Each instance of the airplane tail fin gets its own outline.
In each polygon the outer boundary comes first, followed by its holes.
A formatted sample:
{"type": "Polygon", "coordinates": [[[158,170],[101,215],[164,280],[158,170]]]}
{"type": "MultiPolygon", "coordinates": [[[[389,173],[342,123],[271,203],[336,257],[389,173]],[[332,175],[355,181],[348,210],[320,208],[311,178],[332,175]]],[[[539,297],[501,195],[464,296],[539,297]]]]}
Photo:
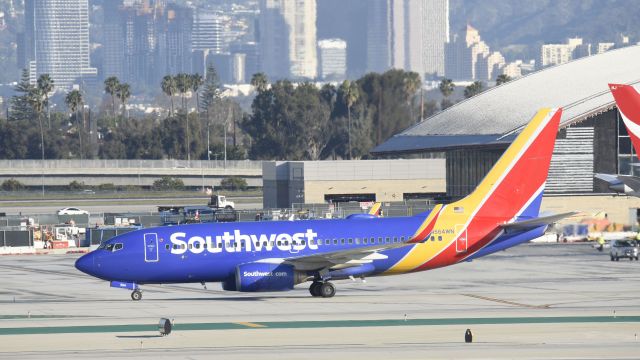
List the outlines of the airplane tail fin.
{"type": "Polygon", "coordinates": [[[546,181],[561,117],[562,109],[541,109],[514,141],[473,192],[465,198],[459,201],[460,205],[473,209],[475,217],[481,218],[485,217],[511,219],[518,217],[538,217],[542,195],[546,181]]]}
{"type": "Polygon", "coordinates": [[[635,150],[640,159],[640,95],[633,86],[622,84],[609,84],[610,90],[615,100],[620,113],[628,132],[635,150]]]}

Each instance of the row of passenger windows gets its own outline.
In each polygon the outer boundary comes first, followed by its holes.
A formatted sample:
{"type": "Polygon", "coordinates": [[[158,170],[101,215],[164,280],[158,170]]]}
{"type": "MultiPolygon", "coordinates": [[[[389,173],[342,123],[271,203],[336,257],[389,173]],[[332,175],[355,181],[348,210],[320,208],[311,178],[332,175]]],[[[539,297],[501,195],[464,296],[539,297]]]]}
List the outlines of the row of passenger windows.
{"type": "MultiPolygon", "coordinates": [[[[410,235],[406,237],[403,236],[399,237],[386,237],[356,238],[324,239],[310,240],[309,245],[350,245],[357,244],[370,245],[381,244],[400,243],[410,239],[410,235]]],[[[275,246],[302,245],[307,245],[305,240],[300,241],[271,241],[269,246],[273,247],[275,246]]],[[[201,247],[200,243],[188,244],[189,249],[193,248],[198,249],[201,247]]],[[[237,244],[235,241],[227,242],[227,248],[235,248],[237,244]]],[[[173,244],[173,249],[185,249],[186,245],[173,244]]],[[[210,248],[218,248],[217,243],[212,243],[210,248]]],[[[245,247],[245,241],[240,241],[240,247],[245,247]]],[[[267,247],[269,242],[262,242],[262,247],[267,247]]],[[[170,244],[165,244],[166,250],[170,250],[170,244]]],[[[209,245],[205,243],[201,246],[206,249],[209,245]]],[[[438,240],[442,242],[442,236],[438,236],[438,240]]],[[[430,240],[435,241],[435,237],[433,235],[430,240]]],[[[223,248],[223,244],[220,244],[219,248],[223,248]]]]}

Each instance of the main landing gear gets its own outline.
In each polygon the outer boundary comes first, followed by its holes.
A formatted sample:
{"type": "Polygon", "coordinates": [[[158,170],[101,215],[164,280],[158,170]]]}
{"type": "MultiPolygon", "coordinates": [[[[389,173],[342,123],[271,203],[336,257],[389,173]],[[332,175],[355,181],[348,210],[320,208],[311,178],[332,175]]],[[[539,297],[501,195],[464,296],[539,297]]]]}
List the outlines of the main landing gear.
{"type": "Polygon", "coordinates": [[[131,294],[131,296],[132,300],[137,301],[141,300],[142,298],[142,293],[139,289],[135,289],[131,294]]]}
{"type": "Polygon", "coordinates": [[[311,285],[309,289],[310,293],[313,297],[320,297],[329,298],[334,296],[336,291],[335,286],[330,282],[324,282],[314,281],[311,285]]]}

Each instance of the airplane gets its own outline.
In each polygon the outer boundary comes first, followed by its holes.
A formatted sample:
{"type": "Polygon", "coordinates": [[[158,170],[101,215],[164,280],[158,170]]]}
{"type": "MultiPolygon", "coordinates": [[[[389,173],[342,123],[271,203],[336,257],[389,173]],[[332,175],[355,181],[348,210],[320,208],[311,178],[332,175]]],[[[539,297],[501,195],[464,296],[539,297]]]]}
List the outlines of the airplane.
{"type": "MultiPolygon", "coordinates": [[[[640,159],[640,95],[633,86],[622,84],[609,84],[610,90],[613,96],[634,148],[637,155],[640,159]]],[[[617,193],[622,194],[640,197],[640,177],[629,175],[618,175],[595,173],[594,177],[609,183],[609,189],[617,193]]],[[[637,167],[640,164],[630,164],[637,167]]]]}
{"type": "Polygon", "coordinates": [[[131,290],[131,298],[139,301],[142,297],[141,284],[194,283],[220,282],[224,290],[241,292],[282,291],[293,290],[295,285],[310,282],[309,291],[313,297],[333,297],[337,290],[331,281],[408,273],[433,269],[473,260],[517,245],[542,236],[548,225],[574,213],[540,217],[539,212],[551,157],[563,109],[542,109],[531,120],[473,192],[461,200],[445,205],[437,205],[430,211],[413,216],[387,218],[365,213],[351,215],[344,219],[190,224],[142,229],[116,236],[76,261],[75,267],[84,273],[110,282],[111,286],[131,290]]]}

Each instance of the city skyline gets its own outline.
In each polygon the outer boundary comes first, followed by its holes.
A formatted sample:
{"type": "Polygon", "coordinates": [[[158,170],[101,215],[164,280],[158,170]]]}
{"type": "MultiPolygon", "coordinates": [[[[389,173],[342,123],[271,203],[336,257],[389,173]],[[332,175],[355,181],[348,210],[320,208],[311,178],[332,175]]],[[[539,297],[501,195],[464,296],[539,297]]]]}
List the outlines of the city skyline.
{"type": "Polygon", "coordinates": [[[184,2],[161,0],[96,1],[89,8],[89,1],[64,0],[55,2],[57,7],[48,12],[35,12],[34,4],[48,4],[51,0],[25,0],[24,26],[16,36],[17,49],[16,66],[30,69],[32,82],[40,74],[57,71],[54,81],[62,87],[81,82],[101,80],[112,75],[141,87],[155,86],[164,75],[182,72],[197,72],[203,74],[208,64],[214,64],[223,83],[247,83],[255,72],[263,71],[271,79],[324,80],[321,44],[330,39],[339,39],[344,42],[345,51],[333,54],[334,62],[346,68],[334,70],[333,80],[355,78],[372,71],[382,72],[394,68],[417,72],[425,81],[445,77],[463,81],[491,81],[501,74],[516,77],[533,69],[560,63],[634,43],[624,36],[604,42],[579,45],[546,43],[536,50],[528,50],[538,55],[507,61],[508,55],[492,49],[481,37],[480,31],[469,39],[451,27],[450,0],[399,0],[355,1],[344,4],[344,14],[360,11],[361,17],[348,26],[337,26],[335,30],[327,30],[327,8],[336,4],[330,1],[265,0],[203,5],[197,2],[185,7],[184,2]],[[46,37],[46,17],[63,16],[63,8],[76,9],[83,3],[86,11],[77,13],[81,18],[67,22],[78,26],[70,30],[82,35],[69,35],[61,37],[76,40],[73,47],[47,39],[62,38],[53,32],[46,37]],[[57,69],[53,66],[54,48],[77,51],[72,61],[58,61],[57,69]],[[89,31],[101,31],[90,43],[89,31]],[[43,26],[35,27],[38,13],[43,26]],[[37,53],[41,54],[40,67],[36,66],[37,53]]]}

